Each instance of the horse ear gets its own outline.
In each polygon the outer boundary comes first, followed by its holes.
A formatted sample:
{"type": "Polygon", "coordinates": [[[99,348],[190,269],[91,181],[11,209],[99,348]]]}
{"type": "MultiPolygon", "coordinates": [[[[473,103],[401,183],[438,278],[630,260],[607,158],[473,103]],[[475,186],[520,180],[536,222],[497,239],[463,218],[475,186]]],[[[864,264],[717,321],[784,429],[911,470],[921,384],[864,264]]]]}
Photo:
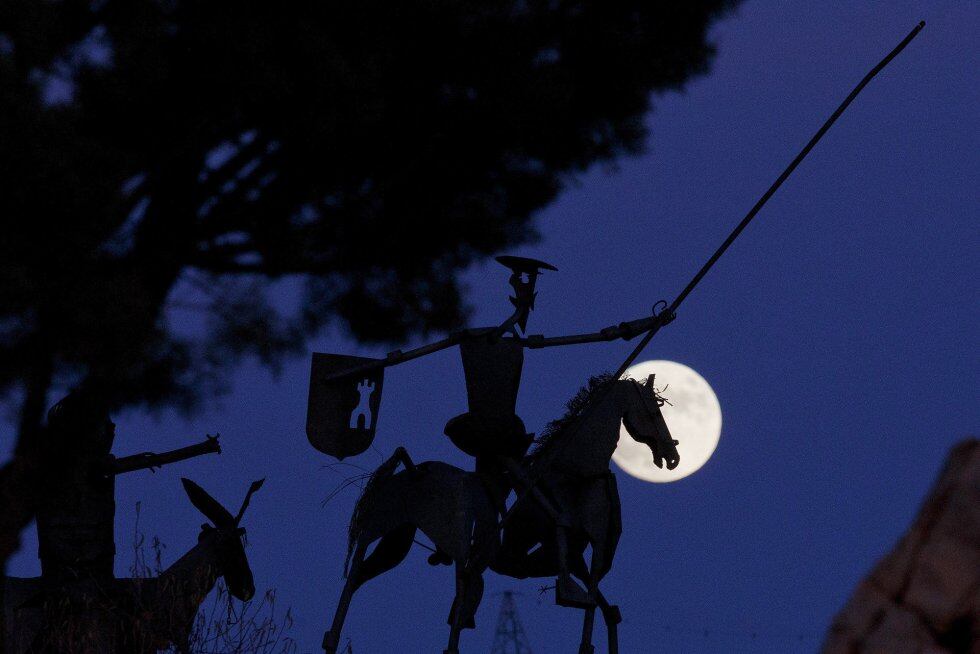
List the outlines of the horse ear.
{"type": "Polygon", "coordinates": [[[194,506],[211,521],[217,527],[221,528],[234,527],[235,521],[231,514],[212,497],[198,485],[194,482],[185,478],[180,478],[186,493],[194,506]]]}

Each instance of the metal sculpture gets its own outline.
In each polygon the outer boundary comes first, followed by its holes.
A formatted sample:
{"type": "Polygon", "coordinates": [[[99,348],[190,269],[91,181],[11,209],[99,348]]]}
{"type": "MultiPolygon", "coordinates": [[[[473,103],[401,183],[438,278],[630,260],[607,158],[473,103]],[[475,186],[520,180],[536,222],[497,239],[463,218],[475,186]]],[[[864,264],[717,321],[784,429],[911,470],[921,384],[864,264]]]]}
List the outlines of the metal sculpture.
{"type": "Polygon", "coordinates": [[[154,579],[121,579],[120,594],[123,600],[133,602],[124,624],[125,640],[119,651],[149,654],[174,646],[180,652],[189,652],[188,644],[199,607],[221,577],[230,594],[241,601],[249,601],[255,594],[254,579],[244,549],[245,530],[240,524],[251,497],[263,484],[264,480],[255,481],[250,486],[238,512],[235,517],[193,481],[181,478],[183,486],[192,503],[211,523],[202,525],[197,544],[154,579]]]}
{"type": "Polygon", "coordinates": [[[660,410],[665,400],[657,393],[651,376],[644,382],[604,375],[594,378],[570,401],[568,415],[550,424],[522,467],[528,471],[518,490],[531,493],[537,501],[515,504],[510,521],[503,526],[501,543],[489,567],[496,573],[517,578],[556,576],[556,602],[561,605],[586,609],[579,653],[591,653],[595,607],[600,607],[607,629],[610,654],[618,652],[617,626],[621,620],[618,607],[611,605],[599,589],[599,583],[611,568],[622,527],[616,478],[609,469],[609,461],[620,437],[620,421],[629,435],[650,448],[656,466],[674,469],[681,459],[660,410]],[[586,584],[585,592],[570,579],[569,572],[586,584]],[[619,418],[616,403],[625,403],[629,407],[619,418]],[[604,428],[596,430],[596,420],[607,420],[604,428]],[[591,546],[591,561],[585,561],[584,552],[591,546]]]}
{"type": "Polygon", "coordinates": [[[761,197],[671,304],[658,301],[651,315],[586,334],[552,337],[523,334],[536,297],[535,283],[542,270],[557,270],[541,261],[516,257],[497,257],[511,272],[513,314],[499,326],[463,330],[435,343],[406,352],[394,351],[382,359],[353,359],[341,355],[315,354],[311,374],[307,432],[311,443],[321,451],[339,458],[364,451],[374,439],[384,368],[457,345],[461,346],[469,411],[447,422],[445,433],[459,449],[477,459],[474,474],[437,461],[415,465],[402,447],[374,473],[355,509],[350,532],[347,580],[330,630],[325,633],[323,648],[334,653],[353,592],[364,582],[398,564],[410,549],[417,529],[430,536],[436,547],[428,562],[455,564],[457,591],[450,617],[449,654],[458,652],[459,630],[473,625],[473,615],[482,595],[482,574],[487,568],[516,577],[557,575],[556,599],[559,604],[586,609],[579,654],[590,653],[595,607],[600,607],[607,625],[610,652],[616,652],[619,611],[605,600],[597,585],[611,565],[620,531],[618,495],[608,464],[618,439],[620,421],[633,438],[648,445],[658,466],[675,467],[680,459],[659,410],[664,400],[656,394],[651,378],[645,385],[621,377],[661,327],[670,323],[684,300],[870,80],[910,42],[925,24],[921,23],[858,84],[761,197]],[[642,337],[614,374],[591,381],[589,390],[572,403],[570,414],[546,431],[546,443],[525,456],[532,439],[514,410],[523,362],[523,350],[642,337]],[[354,419],[362,411],[357,390],[374,383],[373,422],[369,425],[354,419]],[[591,544],[593,559],[586,564],[581,553],[591,544]],[[585,582],[585,590],[572,580],[572,574],[585,582]],[[512,492],[516,498],[508,507],[505,500],[512,492]],[[372,542],[378,543],[372,554],[365,556],[372,542]]]}
{"type": "Polygon", "coordinates": [[[233,516],[194,482],[182,478],[184,488],[193,503],[213,524],[203,524],[197,544],[157,577],[94,580],[54,586],[43,578],[4,577],[0,582],[4,611],[3,616],[4,654],[53,653],[150,654],[173,647],[180,652],[189,652],[188,641],[199,606],[214,587],[219,578],[223,578],[231,595],[245,602],[254,595],[254,581],[242,544],[245,531],[239,524],[251,497],[261,486],[262,480],[252,484],[237,515],[233,516]]]}
{"type": "MultiPolygon", "coordinates": [[[[230,523],[226,511],[198,487],[185,479],[185,487],[193,502],[215,522],[215,528],[203,531],[197,546],[155,580],[114,578],[114,479],[118,474],[165,465],[205,454],[221,452],[217,436],[208,436],[202,443],[159,454],[148,452],[116,459],[110,452],[116,431],[105,403],[93,388],[78,388],[50,409],[47,424],[40,437],[38,457],[44,462],[39,485],[37,520],[41,574],[40,578],[0,578],[0,599],[3,609],[0,630],[1,652],[144,652],[133,644],[151,638],[146,616],[165,616],[164,621],[190,628],[194,613],[178,618],[176,610],[182,601],[196,608],[205,595],[187,594],[181,599],[174,589],[190,590],[189,578],[210,590],[217,575],[225,574],[231,592],[251,596],[251,573],[239,571],[245,555],[228,544],[228,534],[236,530],[241,513],[230,523]],[[134,640],[133,631],[140,625],[145,638],[134,640]]],[[[259,488],[254,485],[245,502],[259,488]]],[[[177,633],[166,629],[158,634],[177,633]]]]}
{"type": "Polygon", "coordinates": [[[152,469],[171,463],[209,453],[221,453],[218,438],[209,436],[202,443],[161,454],[148,452],[121,458],[114,457],[110,452],[115,436],[115,426],[109,416],[108,408],[94,389],[82,388],[72,392],[53,406],[48,414],[48,422],[39,439],[39,459],[44,462],[38,487],[37,526],[42,577],[52,585],[89,580],[101,581],[112,578],[114,554],[115,476],[142,469],[152,469]]]}
{"type": "Polygon", "coordinates": [[[623,424],[632,438],[648,446],[657,461],[673,468],[679,460],[675,445],[663,425],[656,396],[649,384],[605,376],[594,379],[573,404],[575,412],[555,424],[544,440],[521,464],[497,454],[504,475],[465,471],[437,460],[414,464],[402,447],[373,473],[355,509],[350,527],[347,578],[332,626],[322,643],[326,652],[335,652],[353,593],[365,582],[396,566],[405,558],[419,529],[435,544],[436,551],[429,563],[451,562],[456,568],[456,592],[449,618],[451,628],[447,652],[457,653],[461,629],[474,626],[474,616],[483,592],[482,574],[487,568],[516,577],[558,575],[557,595],[560,604],[584,608],[590,616],[598,596],[598,583],[610,567],[620,532],[620,503],[609,464],[623,424]],[[550,467],[540,478],[534,504],[528,503],[505,530],[502,543],[495,537],[500,507],[512,487],[527,488],[537,465],[550,467]],[[584,568],[580,561],[585,548],[592,545],[592,563],[584,568]],[[587,583],[587,592],[571,579],[573,572],[587,583]],[[367,556],[368,547],[377,541],[375,549],[367,556]]]}

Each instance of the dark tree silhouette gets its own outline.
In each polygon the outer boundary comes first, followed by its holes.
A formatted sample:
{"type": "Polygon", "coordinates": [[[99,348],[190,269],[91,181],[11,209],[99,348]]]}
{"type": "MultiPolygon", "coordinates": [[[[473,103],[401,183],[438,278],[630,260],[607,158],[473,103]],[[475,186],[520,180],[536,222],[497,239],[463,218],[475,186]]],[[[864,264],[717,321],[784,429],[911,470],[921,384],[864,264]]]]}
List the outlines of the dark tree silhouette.
{"type": "Polygon", "coordinates": [[[396,341],[413,332],[450,329],[466,314],[454,273],[472,262],[535,237],[530,219],[579,170],[642,149],[651,93],[679,87],[706,68],[713,50],[705,32],[736,0],[698,2],[481,0],[332,3],[153,0],[4,0],[0,5],[0,209],[4,224],[0,246],[0,389],[18,417],[17,456],[0,471],[0,563],[16,548],[19,530],[31,517],[32,444],[41,425],[49,387],[87,381],[103,389],[113,405],[175,405],[188,408],[220,387],[221,367],[253,354],[271,366],[334,318],[364,340],[396,341]],[[173,327],[173,311],[198,309],[204,325],[191,336],[173,327]],[[270,284],[292,284],[301,300],[288,310],[270,302],[270,284]]]}

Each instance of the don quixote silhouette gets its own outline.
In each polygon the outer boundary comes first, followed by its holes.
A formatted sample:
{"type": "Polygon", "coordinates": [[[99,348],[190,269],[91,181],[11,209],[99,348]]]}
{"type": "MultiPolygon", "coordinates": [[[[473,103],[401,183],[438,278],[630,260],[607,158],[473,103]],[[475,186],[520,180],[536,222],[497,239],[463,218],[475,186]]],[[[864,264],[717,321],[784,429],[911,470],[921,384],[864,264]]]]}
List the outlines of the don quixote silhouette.
{"type": "Polygon", "coordinates": [[[382,360],[315,353],[312,362],[307,428],[308,438],[314,447],[339,459],[361,453],[374,441],[384,368],[458,345],[461,351],[470,411],[447,422],[445,433],[460,450],[476,458],[473,474],[441,462],[414,463],[402,446],[371,475],[351,519],[345,583],[331,626],[324,635],[323,648],[329,654],[336,652],[353,593],[360,586],[403,561],[420,530],[435,543],[429,563],[455,566],[456,594],[448,618],[451,633],[444,654],[458,654],[461,629],[475,627],[474,615],[482,597],[482,573],[487,569],[518,578],[556,575],[556,604],[586,610],[578,654],[593,653],[592,637],[596,606],[602,611],[607,628],[609,653],[618,653],[617,625],[621,620],[620,610],[603,596],[597,585],[611,568],[621,529],[619,498],[609,464],[623,425],[630,436],[649,447],[658,467],[674,468],[680,462],[678,452],[660,410],[666,400],[655,391],[653,375],[643,383],[622,376],[660,328],[675,320],[675,311],[859,93],[925,26],[921,22],[861,80],[672,302],[659,301],[651,315],[586,334],[552,337],[523,334],[536,297],[536,281],[542,271],[558,269],[542,261],[512,256],[497,257],[511,272],[513,314],[498,326],[459,331],[442,340],[407,352],[394,351],[382,360]],[[569,414],[549,426],[539,447],[527,452],[533,440],[514,411],[525,350],[642,337],[614,374],[595,377],[569,405],[569,414]],[[363,411],[363,403],[354,399],[367,383],[377,390],[371,401],[372,421],[355,421],[352,414],[363,411]],[[592,559],[587,563],[581,554],[591,545],[592,559]],[[571,578],[574,574],[586,584],[584,589],[571,578]]]}
{"type": "MultiPolygon", "coordinates": [[[[63,123],[79,146],[67,193],[50,193],[50,215],[75,215],[61,197],[73,197],[105,222],[53,241],[53,255],[83,254],[48,284],[36,284],[39,249],[6,248],[16,272],[0,279],[12,316],[26,325],[7,358],[23,393],[14,458],[0,472],[0,559],[6,564],[28,522],[36,519],[42,575],[36,578],[0,577],[0,652],[9,654],[188,652],[198,609],[220,580],[237,601],[255,596],[255,582],[245,550],[244,513],[264,480],[251,483],[235,515],[190,479],[180,479],[189,501],[207,518],[193,547],[155,577],[117,578],[114,573],[115,476],[220,452],[217,436],[174,451],[113,457],[115,429],[109,412],[128,404],[193,404],[217,378],[216,362],[231,362],[253,353],[272,366],[337,314],[364,340],[396,340],[421,327],[441,330],[447,338],[381,358],[313,353],[306,430],[314,449],[338,459],[360,455],[376,441],[386,368],[458,345],[466,384],[468,409],[446,423],[443,434],[475,463],[470,471],[439,461],[415,461],[404,444],[368,476],[348,526],[344,585],[321,644],[327,654],[337,653],[357,589],[401,563],[415,543],[432,550],[427,563],[452,568],[454,591],[445,654],[459,654],[462,630],[474,628],[487,571],[514,578],[553,577],[556,604],[584,611],[578,654],[592,654],[597,610],[603,620],[610,654],[617,654],[621,610],[599,588],[613,565],[623,525],[616,479],[608,466],[622,432],[648,448],[657,467],[676,468],[681,456],[660,410],[666,401],[653,375],[640,381],[624,374],[658,330],[673,322],[684,300],[869,81],[917,35],[921,23],[859,83],[672,302],[660,301],[645,315],[591,333],[551,336],[526,333],[541,278],[558,268],[541,260],[514,256],[496,257],[509,271],[513,312],[497,325],[459,329],[462,306],[456,274],[464,265],[528,238],[527,219],[559,192],[562,175],[636,146],[650,90],[676,87],[706,64],[705,26],[733,3],[706,2],[692,13],[694,47],[637,8],[629,27],[664,38],[625,40],[619,53],[664,60],[657,76],[610,88],[602,82],[618,60],[592,62],[536,49],[508,83],[521,84],[517,137],[494,129],[501,108],[455,75],[405,105],[405,114],[439,123],[396,133],[378,117],[389,89],[376,89],[375,79],[400,80],[427,61],[380,57],[369,41],[351,45],[322,14],[296,9],[295,24],[315,24],[355,51],[348,60],[332,51],[325,57],[315,30],[287,30],[244,7],[247,19],[267,25],[279,38],[245,40],[191,27],[223,18],[209,6],[190,11],[180,2],[143,7],[135,34],[131,17],[110,2],[80,11],[85,20],[55,15],[59,46],[110,33],[118,54],[159,46],[158,57],[116,57],[125,77],[168,90],[163,104],[155,92],[120,94],[93,44],[72,50],[79,73],[64,92],[78,94],[77,113],[63,123]],[[526,351],[638,338],[638,343],[614,372],[591,377],[559,417],[534,436],[515,412],[526,351]],[[175,289],[186,283],[210,293],[208,335],[193,347],[170,331],[161,318],[175,289]],[[300,317],[285,326],[271,315],[261,276],[272,278],[304,274],[308,283],[300,317]],[[282,83],[276,57],[295,32],[297,49],[325,66],[324,73],[282,83]],[[215,57],[236,47],[256,77],[200,73],[195,52],[215,57]],[[548,66],[585,66],[590,88],[562,93],[548,66]],[[96,175],[85,167],[100,129],[113,150],[96,175]],[[364,85],[343,96],[325,123],[309,116],[354,80],[364,85]],[[63,378],[83,381],[45,413],[49,392],[63,378]],[[123,115],[142,115],[154,129],[113,130],[123,115]],[[391,149],[409,153],[397,166],[377,162],[371,153],[391,149]],[[381,59],[397,71],[361,70],[350,63],[381,59]],[[430,242],[413,255],[406,234],[430,242]],[[614,99],[630,111],[603,106],[604,92],[614,99]],[[572,100],[581,91],[597,105],[572,100]]],[[[34,152],[31,139],[49,138],[60,118],[40,111],[36,90],[21,97],[26,81],[10,93],[27,137],[0,126],[22,152],[34,152]]],[[[41,74],[61,60],[28,49],[0,33],[0,65],[28,80],[41,79],[50,95],[61,87],[41,74]]],[[[615,37],[625,33],[619,17],[587,2],[591,10],[567,15],[615,37]]],[[[425,15],[398,37],[414,46],[453,33],[425,15]]],[[[41,242],[33,225],[21,225],[10,242],[41,242]]],[[[353,11],[358,28],[374,25],[375,13],[353,11]]],[[[23,33],[52,21],[45,7],[23,33]]],[[[480,22],[452,16],[461,35],[480,22]]]]}
{"type": "Polygon", "coordinates": [[[339,457],[360,453],[373,441],[373,423],[355,423],[348,415],[361,409],[353,391],[368,378],[380,390],[384,367],[458,344],[462,357],[470,410],[448,421],[444,432],[456,446],[476,460],[474,473],[435,460],[415,464],[406,449],[400,448],[370,476],[351,520],[345,584],[331,627],[324,636],[324,651],[337,652],[344,620],[356,588],[402,562],[420,530],[435,544],[428,562],[454,566],[457,591],[447,620],[451,626],[447,652],[458,652],[461,629],[475,627],[474,617],[483,593],[483,574],[486,569],[517,578],[557,575],[556,602],[586,610],[581,651],[590,651],[595,607],[602,608],[612,651],[616,651],[619,610],[600,593],[598,583],[611,567],[621,529],[619,498],[609,464],[623,424],[632,437],[650,448],[658,466],[676,467],[680,458],[660,411],[663,401],[654,390],[652,378],[641,382],[610,375],[595,377],[569,405],[569,414],[553,423],[529,453],[533,438],[515,412],[525,349],[628,338],[670,319],[662,313],[588,334],[550,338],[522,336],[537,294],[536,283],[541,271],[557,268],[534,259],[506,256],[497,259],[511,270],[514,312],[498,326],[466,330],[434,344],[376,361],[324,354],[314,355],[307,432],[314,447],[339,457]],[[528,494],[534,502],[516,503],[510,513],[505,502],[512,493],[528,494]],[[591,546],[591,561],[586,562],[582,554],[591,546]],[[337,372],[338,363],[356,367],[337,372]]]}

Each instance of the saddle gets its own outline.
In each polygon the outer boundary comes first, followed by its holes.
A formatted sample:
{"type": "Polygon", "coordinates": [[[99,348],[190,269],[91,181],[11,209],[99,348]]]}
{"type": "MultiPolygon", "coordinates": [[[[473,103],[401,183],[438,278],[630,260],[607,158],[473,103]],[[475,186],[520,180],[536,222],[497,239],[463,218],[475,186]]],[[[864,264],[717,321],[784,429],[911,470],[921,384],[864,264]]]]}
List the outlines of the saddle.
{"type": "Polygon", "coordinates": [[[533,441],[533,435],[526,432],[523,421],[514,414],[502,416],[488,416],[467,412],[453,418],[446,424],[444,432],[458,448],[468,455],[479,458],[490,456],[503,456],[511,458],[522,458],[533,441]]]}

